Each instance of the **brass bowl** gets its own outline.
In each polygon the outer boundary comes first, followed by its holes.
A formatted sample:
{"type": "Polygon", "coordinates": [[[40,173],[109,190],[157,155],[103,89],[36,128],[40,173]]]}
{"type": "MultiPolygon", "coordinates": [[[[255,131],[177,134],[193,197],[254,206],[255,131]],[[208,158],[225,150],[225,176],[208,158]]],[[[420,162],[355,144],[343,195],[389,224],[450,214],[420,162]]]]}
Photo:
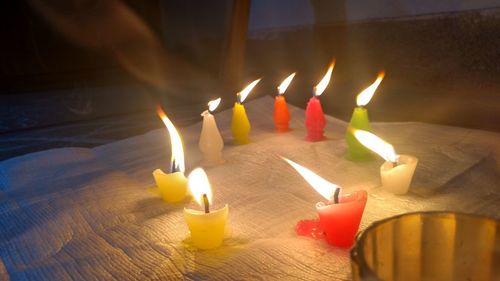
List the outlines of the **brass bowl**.
{"type": "Polygon", "coordinates": [[[500,224],[498,220],[474,215],[445,212],[420,212],[401,215],[375,222],[357,237],[355,246],[351,251],[351,262],[354,281],[379,280],[389,281],[396,280],[412,281],[423,280],[447,280],[454,281],[465,280],[470,281],[481,280],[500,280],[500,224]]]}

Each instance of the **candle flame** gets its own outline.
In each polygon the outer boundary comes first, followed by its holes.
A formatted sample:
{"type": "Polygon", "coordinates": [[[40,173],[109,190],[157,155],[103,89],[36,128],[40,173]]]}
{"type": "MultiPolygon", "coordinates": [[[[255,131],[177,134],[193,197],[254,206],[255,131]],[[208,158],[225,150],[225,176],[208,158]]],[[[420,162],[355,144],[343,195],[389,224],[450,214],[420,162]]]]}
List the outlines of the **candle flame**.
{"type": "Polygon", "coordinates": [[[397,156],[393,146],[383,140],[377,136],[369,132],[361,130],[354,130],[354,135],[360,143],[371,150],[379,155],[387,161],[394,163],[398,162],[397,161],[397,156]]]}
{"type": "Polygon", "coordinates": [[[327,72],[320,82],[314,88],[314,94],[315,96],[319,96],[324,92],[330,81],[333,70],[335,63],[335,61],[333,61],[330,65],[327,72]]]}
{"type": "Polygon", "coordinates": [[[373,84],[372,84],[360,93],[357,97],[357,105],[360,106],[365,106],[369,103],[373,96],[376,90],[381,83],[384,78],[385,74],[385,72],[383,71],[379,73],[377,78],[373,84]]]}
{"type": "Polygon", "coordinates": [[[208,110],[211,112],[213,112],[219,105],[221,101],[221,98],[220,97],[214,100],[212,100],[208,102],[208,110]]]}
{"type": "Polygon", "coordinates": [[[188,176],[188,186],[191,193],[198,204],[202,207],[204,207],[203,198],[204,193],[207,196],[209,204],[212,204],[212,200],[213,196],[211,187],[206,172],[201,168],[195,168],[188,176]]]}
{"type": "Polygon", "coordinates": [[[248,85],[240,92],[238,93],[239,97],[239,102],[242,103],[243,103],[246,98],[249,94],[252,89],[259,83],[262,78],[260,78],[252,82],[248,85]]]}
{"type": "Polygon", "coordinates": [[[184,172],[185,170],[184,155],[182,141],[180,136],[177,130],[173,124],[170,120],[166,115],[160,106],[158,106],[157,111],[158,115],[166,126],[170,136],[171,148],[171,162],[173,166],[174,171],[184,172]]]}
{"type": "Polygon", "coordinates": [[[336,190],[339,186],[335,184],[329,182],[323,178],[319,176],[310,170],[286,158],[282,157],[285,161],[289,163],[295,170],[297,170],[302,177],[322,196],[327,200],[331,200],[336,190]]]}
{"type": "Polygon", "coordinates": [[[293,79],[296,74],[296,72],[295,72],[290,75],[284,80],[283,81],[278,88],[278,91],[279,95],[283,95],[293,79]]]}

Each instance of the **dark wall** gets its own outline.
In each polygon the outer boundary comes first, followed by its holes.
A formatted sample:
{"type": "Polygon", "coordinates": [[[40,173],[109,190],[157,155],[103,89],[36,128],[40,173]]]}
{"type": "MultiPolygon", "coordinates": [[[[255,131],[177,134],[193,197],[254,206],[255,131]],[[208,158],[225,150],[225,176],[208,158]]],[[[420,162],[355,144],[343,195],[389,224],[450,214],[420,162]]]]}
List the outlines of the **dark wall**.
{"type": "Polygon", "coordinates": [[[401,19],[390,19],[348,24],[318,24],[314,27],[267,33],[249,42],[249,73],[265,70],[263,75],[271,78],[271,83],[277,84],[287,72],[299,71],[298,75],[287,96],[292,103],[303,106],[310,96],[312,87],[319,81],[332,57],[338,59],[332,82],[322,98],[325,110],[334,116],[348,120],[355,104],[355,96],[374,81],[379,70],[386,70],[386,77],[373,100],[368,106],[373,121],[418,121],[496,130],[500,130],[500,123],[492,120],[500,120],[500,11],[468,12],[401,19]]]}

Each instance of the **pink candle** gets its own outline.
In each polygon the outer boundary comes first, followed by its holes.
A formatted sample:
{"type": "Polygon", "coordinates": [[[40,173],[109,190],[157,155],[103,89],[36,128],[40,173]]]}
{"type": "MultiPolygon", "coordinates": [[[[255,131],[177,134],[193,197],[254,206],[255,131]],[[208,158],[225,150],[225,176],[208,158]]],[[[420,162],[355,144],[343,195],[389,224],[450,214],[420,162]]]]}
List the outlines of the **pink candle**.
{"type": "Polygon", "coordinates": [[[306,111],[305,125],[307,129],[307,133],[306,140],[313,142],[320,141],[324,139],[324,130],[326,122],[325,119],[321,104],[319,99],[314,96],[309,100],[306,111]]]}
{"type": "Polygon", "coordinates": [[[341,195],[338,203],[329,202],[327,205],[322,202],[317,203],[316,207],[319,217],[319,225],[324,232],[328,243],[335,246],[342,247],[349,247],[353,245],[355,236],[357,232],[363,214],[367,199],[367,192],[363,190],[349,194],[341,195]]]}
{"type": "Polygon", "coordinates": [[[306,140],[314,142],[323,140],[325,138],[324,135],[325,119],[321,104],[318,98],[324,91],[328,85],[332,74],[335,62],[332,62],[327,72],[320,82],[314,87],[313,96],[309,101],[307,106],[306,111],[305,125],[307,129],[307,133],[306,140]]]}

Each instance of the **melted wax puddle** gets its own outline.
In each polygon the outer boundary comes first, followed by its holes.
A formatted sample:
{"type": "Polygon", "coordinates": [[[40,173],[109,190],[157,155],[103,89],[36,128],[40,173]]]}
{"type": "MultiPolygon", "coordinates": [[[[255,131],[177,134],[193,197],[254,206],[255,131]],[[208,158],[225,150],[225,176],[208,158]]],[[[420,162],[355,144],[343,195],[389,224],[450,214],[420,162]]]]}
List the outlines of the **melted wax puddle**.
{"type": "Polygon", "coordinates": [[[319,219],[312,219],[308,220],[300,220],[296,225],[296,231],[297,235],[309,237],[315,239],[323,239],[325,236],[324,232],[319,223],[319,219]]]}

